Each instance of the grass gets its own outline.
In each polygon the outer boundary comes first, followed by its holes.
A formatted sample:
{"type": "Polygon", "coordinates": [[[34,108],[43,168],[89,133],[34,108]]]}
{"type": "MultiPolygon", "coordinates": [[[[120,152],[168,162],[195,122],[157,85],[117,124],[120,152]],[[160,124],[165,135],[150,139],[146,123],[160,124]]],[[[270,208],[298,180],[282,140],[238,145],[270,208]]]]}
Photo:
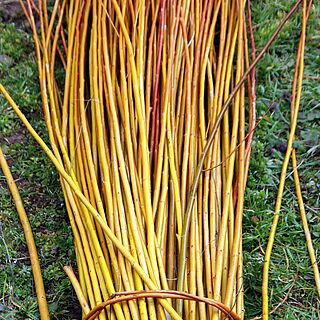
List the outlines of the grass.
{"type": "MultiPolygon", "coordinates": [[[[285,151],[290,119],[290,92],[300,27],[300,17],[297,13],[287,24],[277,40],[257,68],[257,117],[262,116],[269,105],[275,101],[277,109],[260,123],[256,131],[245,203],[243,234],[245,273],[245,301],[248,320],[261,313],[261,281],[264,252],[272,219],[281,166],[285,151]]],[[[29,216],[39,250],[45,285],[48,293],[49,307],[53,319],[79,319],[79,308],[71,286],[62,269],[63,265],[74,264],[73,239],[64,207],[57,173],[46,157],[28,134],[4,99],[0,96],[0,142],[3,146],[16,179],[29,216]]],[[[282,301],[290,287],[297,271],[298,275],[289,297],[273,315],[271,319],[320,319],[320,304],[316,291],[302,227],[290,168],[271,262],[270,277],[270,304],[272,308],[282,301]]],[[[295,146],[297,151],[303,193],[316,253],[320,255],[320,220],[319,211],[320,167],[320,134],[319,130],[320,104],[316,97],[320,97],[319,81],[310,77],[319,77],[320,53],[318,32],[320,28],[320,5],[316,4],[311,13],[308,30],[304,87],[295,146]]],[[[21,227],[2,174],[0,175],[0,319],[39,319],[29,260],[21,227]]],[[[37,130],[48,141],[40,104],[36,62],[30,32],[18,29],[12,24],[0,24],[0,80],[8,89],[37,130]]],[[[258,53],[293,1],[280,0],[269,2],[252,1],[256,45],[258,53]]]]}

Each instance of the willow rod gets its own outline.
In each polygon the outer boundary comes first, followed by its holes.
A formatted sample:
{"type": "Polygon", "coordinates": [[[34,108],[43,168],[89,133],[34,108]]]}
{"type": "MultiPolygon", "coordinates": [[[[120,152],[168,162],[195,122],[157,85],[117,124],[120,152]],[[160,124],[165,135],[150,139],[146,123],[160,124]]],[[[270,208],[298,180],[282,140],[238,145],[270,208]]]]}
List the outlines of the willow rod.
{"type": "Polygon", "coordinates": [[[24,233],[29,254],[30,258],[38,302],[41,320],[49,320],[50,318],[48,308],[43,280],[37,250],[29,221],[25,210],[23,204],[19,191],[15,182],[12,175],[4,154],[0,146],[0,166],[6,178],[7,182],[9,188],[15,204],[24,233]]]}

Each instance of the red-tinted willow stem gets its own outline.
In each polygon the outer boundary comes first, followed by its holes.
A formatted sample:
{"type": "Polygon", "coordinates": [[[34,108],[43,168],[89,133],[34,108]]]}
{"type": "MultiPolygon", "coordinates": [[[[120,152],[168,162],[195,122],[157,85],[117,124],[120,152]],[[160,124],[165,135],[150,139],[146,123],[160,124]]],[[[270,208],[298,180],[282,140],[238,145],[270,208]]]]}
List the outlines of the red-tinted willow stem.
{"type": "MultiPolygon", "coordinates": [[[[250,111],[251,128],[250,133],[248,137],[248,143],[247,145],[245,158],[247,159],[251,149],[252,144],[252,140],[255,127],[256,119],[256,83],[255,66],[251,71],[249,86],[250,85],[250,100],[251,107],[249,113],[250,111]]],[[[251,50],[252,60],[253,62],[256,58],[256,53],[255,42],[253,32],[251,13],[251,5],[250,0],[248,0],[247,4],[248,12],[248,22],[250,38],[251,46],[251,50]]]]}
{"type": "Polygon", "coordinates": [[[157,160],[157,151],[159,136],[159,119],[158,121],[159,115],[159,92],[160,72],[162,55],[162,51],[164,34],[164,28],[165,20],[164,13],[166,4],[166,0],[162,0],[160,11],[160,17],[161,15],[160,24],[160,35],[158,43],[157,57],[156,76],[154,92],[152,110],[152,121],[150,139],[150,168],[156,168],[156,162],[153,167],[153,159],[157,160]]]}

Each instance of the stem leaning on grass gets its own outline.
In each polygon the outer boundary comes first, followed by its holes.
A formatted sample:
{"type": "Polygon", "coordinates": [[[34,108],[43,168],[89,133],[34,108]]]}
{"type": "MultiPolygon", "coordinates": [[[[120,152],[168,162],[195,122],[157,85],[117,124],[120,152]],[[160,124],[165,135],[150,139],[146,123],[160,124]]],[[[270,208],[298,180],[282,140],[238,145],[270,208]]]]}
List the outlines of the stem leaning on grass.
{"type": "Polygon", "coordinates": [[[26,213],[23,204],[19,191],[15,182],[12,175],[4,154],[0,146],[0,166],[2,171],[6,178],[8,186],[14,201],[24,233],[29,253],[34,280],[40,315],[41,320],[48,320],[50,319],[46,297],[46,295],[42,277],[40,264],[36,247],[31,227],[26,213]]]}

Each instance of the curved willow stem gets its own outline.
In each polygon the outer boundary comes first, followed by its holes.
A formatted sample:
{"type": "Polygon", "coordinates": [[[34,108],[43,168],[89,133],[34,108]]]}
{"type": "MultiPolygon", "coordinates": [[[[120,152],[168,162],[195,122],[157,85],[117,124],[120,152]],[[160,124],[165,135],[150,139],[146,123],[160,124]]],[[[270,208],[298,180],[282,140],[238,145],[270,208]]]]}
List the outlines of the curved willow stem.
{"type": "Polygon", "coordinates": [[[111,299],[103,303],[96,307],[92,310],[85,316],[84,320],[92,320],[99,315],[102,310],[108,306],[119,302],[132,300],[137,299],[149,298],[150,297],[160,299],[170,298],[175,299],[181,299],[199,302],[202,302],[211,306],[212,306],[221,311],[228,317],[235,320],[240,320],[239,316],[229,308],[223,304],[212,299],[205,298],[196,296],[189,293],[172,290],[148,290],[146,291],[135,291],[119,292],[115,293],[111,299]]]}

